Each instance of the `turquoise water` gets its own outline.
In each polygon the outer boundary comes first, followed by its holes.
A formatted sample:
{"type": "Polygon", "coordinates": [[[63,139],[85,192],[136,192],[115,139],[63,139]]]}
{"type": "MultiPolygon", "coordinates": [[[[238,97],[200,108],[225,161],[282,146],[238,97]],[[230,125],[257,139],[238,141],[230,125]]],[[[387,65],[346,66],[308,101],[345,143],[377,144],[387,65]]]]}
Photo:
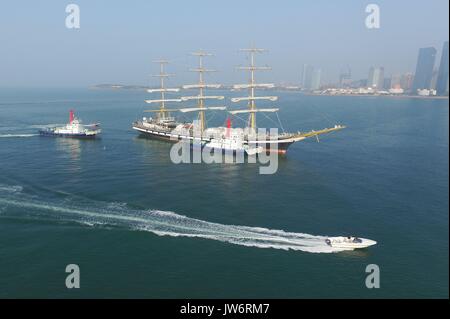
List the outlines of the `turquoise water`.
{"type": "MultiPolygon", "coordinates": [[[[321,138],[319,143],[312,139],[292,145],[286,158],[280,159],[278,171],[275,175],[258,175],[258,166],[250,164],[232,165],[174,165],[169,158],[170,144],[138,138],[129,123],[142,115],[143,100],[149,96],[142,92],[75,89],[65,90],[2,90],[0,94],[0,297],[211,297],[264,297],[268,298],[355,297],[448,297],[448,186],[449,100],[397,99],[390,98],[305,96],[295,93],[280,93],[281,119],[286,130],[322,129],[338,123],[348,125],[347,129],[321,138]],[[66,123],[70,107],[86,122],[101,121],[104,132],[100,141],[84,141],[35,137],[37,129],[47,124],[66,123]],[[353,234],[379,241],[377,245],[365,251],[327,253],[320,236],[333,236],[353,234]],[[81,290],[65,289],[65,266],[72,263],[79,264],[81,271],[81,290]],[[367,264],[378,264],[381,274],[381,289],[367,289],[365,285],[367,264]]],[[[217,113],[210,124],[221,124],[226,120],[217,113]]],[[[259,116],[259,125],[268,127],[270,121],[259,116]]]]}

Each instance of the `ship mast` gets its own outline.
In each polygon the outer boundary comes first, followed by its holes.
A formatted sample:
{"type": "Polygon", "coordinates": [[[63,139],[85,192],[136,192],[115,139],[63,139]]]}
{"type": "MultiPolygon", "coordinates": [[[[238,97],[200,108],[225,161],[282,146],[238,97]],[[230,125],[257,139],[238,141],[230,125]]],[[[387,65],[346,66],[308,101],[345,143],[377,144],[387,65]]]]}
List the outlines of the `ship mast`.
{"type": "Polygon", "coordinates": [[[165,66],[169,62],[165,60],[157,60],[152,62],[160,64],[160,73],[156,75],[153,75],[153,77],[160,77],[160,89],[148,89],[147,92],[150,93],[155,93],[159,92],[161,95],[160,99],[145,100],[146,103],[150,104],[155,103],[159,103],[159,110],[150,111],[146,112],[157,112],[159,120],[163,120],[167,118],[169,113],[171,110],[166,109],[166,102],[181,102],[181,99],[166,99],[166,93],[171,92],[179,92],[179,88],[165,88],[165,80],[173,75],[165,72],[165,66]]]}
{"type": "Polygon", "coordinates": [[[199,94],[196,96],[189,96],[181,97],[181,101],[197,100],[197,108],[189,108],[179,110],[183,112],[199,111],[200,132],[203,133],[206,127],[205,118],[205,110],[223,110],[227,108],[223,107],[205,107],[205,100],[209,99],[222,100],[224,99],[224,96],[211,96],[205,95],[205,90],[208,88],[214,88],[216,89],[222,86],[219,84],[205,84],[204,77],[205,73],[215,72],[215,70],[205,68],[203,65],[203,58],[205,57],[212,56],[212,54],[200,50],[191,54],[199,58],[199,64],[197,68],[190,69],[191,72],[197,72],[199,75],[199,82],[196,84],[188,85],[184,85],[182,89],[199,89],[199,94]]]}
{"type": "Polygon", "coordinates": [[[279,110],[275,108],[267,109],[257,109],[255,101],[258,100],[264,100],[275,101],[279,98],[276,96],[255,96],[255,88],[274,88],[274,83],[265,84],[261,84],[256,83],[255,76],[255,71],[271,70],[269,66],[259,67],[255,65],[255,53],[262,53],[268,50],[263,49],[255,48],[250,48],[248,49],[242,49],[239,51],[248,53],[250,58],[250,66],[237,67],[241,70],[249,71],[250,75],[248,84],[238,84],[233,86],[234,89],[242,89],[247,88],[249,91],[249,95],[245,97],[232,98],[231,101],[236,103],[243,101],[248,101],[248,110],[238,110],[229,112],[232,114],[246,113],[250,113],[249,123],[252,130],[256,130],[256,112],[276,112],[279,110]]]}

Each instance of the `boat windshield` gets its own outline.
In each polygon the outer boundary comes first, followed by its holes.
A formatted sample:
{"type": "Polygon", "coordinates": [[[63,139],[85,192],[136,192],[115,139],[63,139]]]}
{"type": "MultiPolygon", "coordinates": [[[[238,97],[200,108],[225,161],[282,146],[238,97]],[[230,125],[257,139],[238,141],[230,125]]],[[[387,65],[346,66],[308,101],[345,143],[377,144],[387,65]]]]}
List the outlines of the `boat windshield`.
{"type": "Polygon", "coordinates": [[[353,240],[354,243],[362,243],[362,240],[359,238],[355,237],[353,240]]]}

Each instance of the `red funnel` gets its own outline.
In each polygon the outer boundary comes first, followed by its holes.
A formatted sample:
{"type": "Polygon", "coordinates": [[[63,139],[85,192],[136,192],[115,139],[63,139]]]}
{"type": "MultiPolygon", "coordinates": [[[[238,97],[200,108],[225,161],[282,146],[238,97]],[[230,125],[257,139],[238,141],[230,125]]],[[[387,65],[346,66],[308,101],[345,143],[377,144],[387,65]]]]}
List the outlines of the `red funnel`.
{"type": "Polygon", "coordinates": [[[73,122],[74,118],[74,111],[72,110],[70,110],[69,115],[70,113],[69,118],[69,123],[71,124],[73,122]]]}

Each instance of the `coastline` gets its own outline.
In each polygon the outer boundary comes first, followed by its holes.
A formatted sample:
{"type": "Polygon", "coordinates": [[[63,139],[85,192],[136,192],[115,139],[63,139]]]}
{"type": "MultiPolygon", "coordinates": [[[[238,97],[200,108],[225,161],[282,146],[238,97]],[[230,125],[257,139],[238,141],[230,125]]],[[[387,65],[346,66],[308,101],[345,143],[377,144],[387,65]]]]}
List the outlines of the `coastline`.
{"type": "Polygon", "coordinates": [[[302,93],[306,96],[327,96],[358,97],[369,97],[384,98],[405,99],[421,99],[428,100],[426,99],[433,100],[442,100],[449,99],[449,96],[429,96],[407,95],[387,95],[365,94],[320,94],[306,93],[302,93]]]}
{"type": "MultiPolygon", "coordinates": [[[[429,96],[409,95],[401,94],[403,95],[363,94],[323,94],[307,93],[297,90],[293,90],[285,89],[281,87],[276,87],[267,91],[281,92],[292,93],[296,93],[307,96],[326,96],[367,97],[396,98],[394,99],[421,99],[442,100],[449,99],[449,96],[429,96]]],[[[137,85],[108,84],[107,84],[100,84],[96,85],[92,85],[87,88],[90,90],[136,90],[140,91],[143,90],[152,89],[152,87],[149,87],[137,85]]],[[[232,91],[230,86],[224,86],[222,87],[215,90],[217,91],[232,91]]]]}

